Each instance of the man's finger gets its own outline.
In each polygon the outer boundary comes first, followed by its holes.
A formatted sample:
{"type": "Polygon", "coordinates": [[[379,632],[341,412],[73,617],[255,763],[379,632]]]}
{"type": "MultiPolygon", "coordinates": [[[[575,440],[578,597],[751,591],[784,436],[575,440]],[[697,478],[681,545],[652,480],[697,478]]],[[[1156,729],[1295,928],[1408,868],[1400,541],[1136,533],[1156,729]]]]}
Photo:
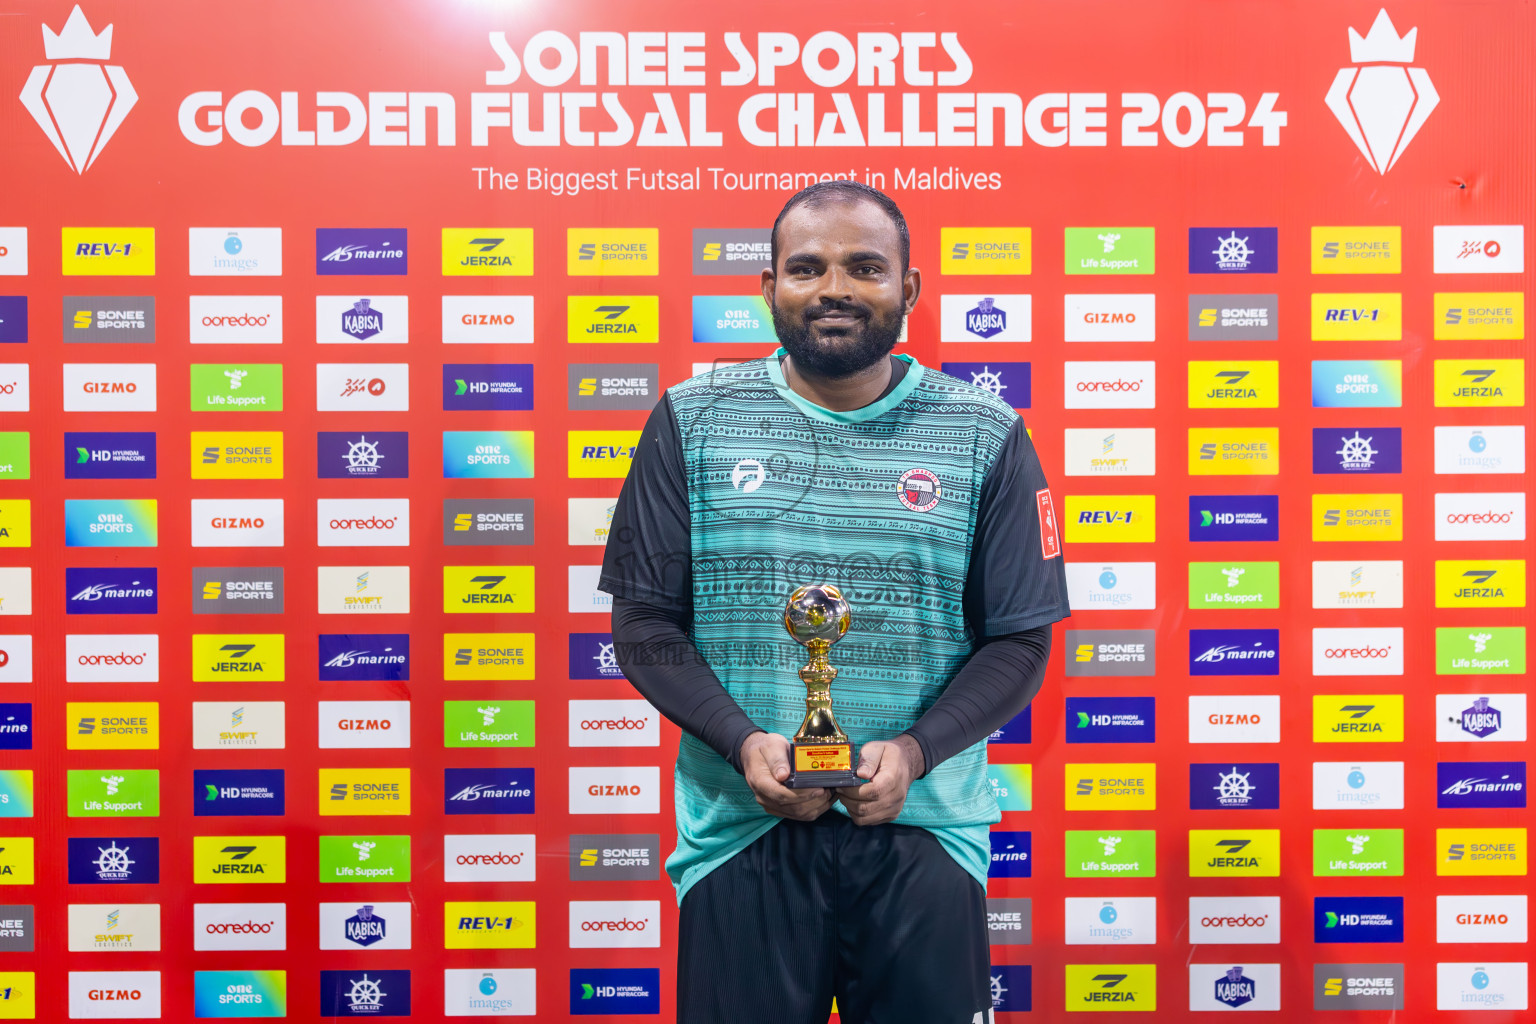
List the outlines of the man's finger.
{"type": "Polygon", "coordinates": [[[877,772],[887,745],[879,741],[872,741],[861,746],[859,764],[855,773],[859,777],[865,779],[872,779],[877,772]],[[871,747],[875,748],[871,757],[871,747]]]}

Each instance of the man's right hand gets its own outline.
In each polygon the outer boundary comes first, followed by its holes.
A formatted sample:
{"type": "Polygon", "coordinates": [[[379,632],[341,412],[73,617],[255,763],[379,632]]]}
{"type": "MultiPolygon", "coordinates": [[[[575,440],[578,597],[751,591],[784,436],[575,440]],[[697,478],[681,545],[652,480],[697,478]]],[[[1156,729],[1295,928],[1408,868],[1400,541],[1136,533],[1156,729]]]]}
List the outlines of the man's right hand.
{"type": "Polygon", "coordinates": [[[741,745],[740,756],[744,776],[758,803],[765,811],[775,816],[802,821],[814,820],[830,808],[833,800],[832,791],[823,788],[791,789],[783,784],[792,774],[790,761],[791,743],[785,736],[766,732],[752,733],[741,745]]]}

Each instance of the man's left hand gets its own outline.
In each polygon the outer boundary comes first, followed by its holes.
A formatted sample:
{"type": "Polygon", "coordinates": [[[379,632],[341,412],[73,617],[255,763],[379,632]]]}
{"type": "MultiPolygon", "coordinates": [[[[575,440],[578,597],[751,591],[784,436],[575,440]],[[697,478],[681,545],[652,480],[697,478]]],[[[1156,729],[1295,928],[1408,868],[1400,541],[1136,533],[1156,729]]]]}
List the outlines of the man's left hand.
{"type": "Polygon", "coordinates": [[[924,767],[921,749],[911,736],[901,735],[890,741],[868,741],[861,746],[857,776],[870,781],[860,786],[839,788],[833,791],[848,810],[849,816],[856,825],[869,826],[891,822],[901,813],[911,782],[922,773],[924,767]]]}

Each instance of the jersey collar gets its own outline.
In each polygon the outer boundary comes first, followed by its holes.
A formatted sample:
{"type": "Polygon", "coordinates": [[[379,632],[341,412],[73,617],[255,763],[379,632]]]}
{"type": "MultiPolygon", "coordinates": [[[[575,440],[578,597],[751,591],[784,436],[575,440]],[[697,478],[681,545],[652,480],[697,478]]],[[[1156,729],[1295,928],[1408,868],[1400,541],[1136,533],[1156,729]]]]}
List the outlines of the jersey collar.
{"type": "Polygon", "coordinates": [[[912,355],[896,354],[895,358],[902,360],[908,364],[907,372],[890,393],[874,403],[854,410],[836,411],[826,409],[804,398],[790,388],[784,376],[780,361],[787,351],[780,346],[765,362],[770,381],[783,399],[810,417],[836,423],[860,423],[878,418],[901,403],[921,382],[924,369],[912,355]]]}

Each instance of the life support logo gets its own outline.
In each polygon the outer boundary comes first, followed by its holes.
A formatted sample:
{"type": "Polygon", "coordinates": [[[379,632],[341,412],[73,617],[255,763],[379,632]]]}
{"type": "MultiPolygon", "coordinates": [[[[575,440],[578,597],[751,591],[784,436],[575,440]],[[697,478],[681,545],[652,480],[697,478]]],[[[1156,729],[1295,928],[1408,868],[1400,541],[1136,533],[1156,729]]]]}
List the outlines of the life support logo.
{"type": "Polygon", "coordinates": [[[942,497],[942,488],[938,477],[930,471],[922,468],[914,468],[902,474],[898,483],[898,497],[902,504],[910,510],[918,512],[927,512],[936,507],[942,497]]]}

